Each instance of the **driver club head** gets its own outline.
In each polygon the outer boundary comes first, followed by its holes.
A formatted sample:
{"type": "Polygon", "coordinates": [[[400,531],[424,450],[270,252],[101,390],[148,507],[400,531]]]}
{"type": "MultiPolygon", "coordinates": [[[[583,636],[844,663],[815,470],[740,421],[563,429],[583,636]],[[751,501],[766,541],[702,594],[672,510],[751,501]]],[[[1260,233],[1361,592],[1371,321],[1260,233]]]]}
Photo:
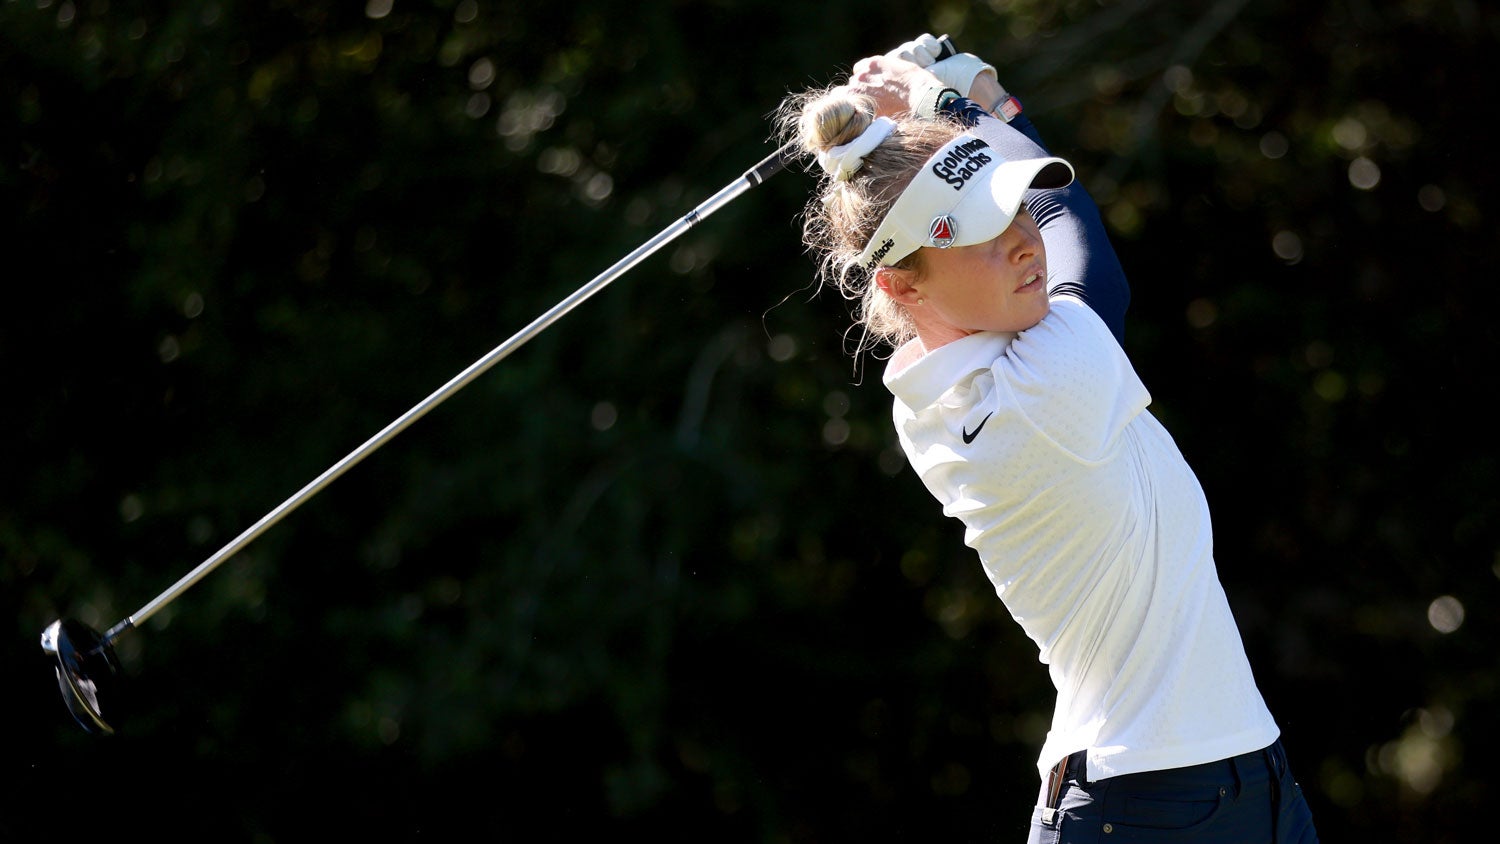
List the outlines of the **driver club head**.
{"type": "Polygon", "coordinates": [[[114,706],[120,671],[112,646],[96,631],[72,618],[53,621],[41,634],[41,643],[44,653],[54,661],[59,688],[65,704],[76,721],[89,733],[104,735],[114,734],[115,729],[104,719],[105,703],[114,706]]]}

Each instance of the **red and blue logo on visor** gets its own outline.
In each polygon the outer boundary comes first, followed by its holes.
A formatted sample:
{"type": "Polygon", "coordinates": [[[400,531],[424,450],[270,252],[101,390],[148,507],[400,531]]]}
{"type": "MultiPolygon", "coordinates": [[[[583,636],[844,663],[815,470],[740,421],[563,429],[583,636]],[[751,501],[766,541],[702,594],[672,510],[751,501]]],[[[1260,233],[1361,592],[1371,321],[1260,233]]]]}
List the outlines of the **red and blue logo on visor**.
{"type": "Polygon", "coordinates": [[[931,245],[938,248],[948,248],[953,244],[955,237],[953,220],[950,215],[942,215],[933,219],[929,229],[928,240],[931,245]]]}

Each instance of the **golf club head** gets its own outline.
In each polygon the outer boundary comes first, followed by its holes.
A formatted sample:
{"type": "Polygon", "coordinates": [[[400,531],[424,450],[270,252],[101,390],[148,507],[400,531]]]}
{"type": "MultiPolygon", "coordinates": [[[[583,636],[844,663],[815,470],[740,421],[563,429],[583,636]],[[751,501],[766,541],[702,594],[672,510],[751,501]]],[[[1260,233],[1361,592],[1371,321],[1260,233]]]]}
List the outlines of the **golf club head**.
{"type": "Polygon", "coordinates": [[[120,672],[112,647],[93,629],[75,620],[63,619],[54,622],[42,632],[41,641],[42,649],[54,662],[59,687],[65,704],[74,718],[87,732],[103,735],[113,734],[115,730],[104,718],[105,702],[114,703],[120,672]]]}

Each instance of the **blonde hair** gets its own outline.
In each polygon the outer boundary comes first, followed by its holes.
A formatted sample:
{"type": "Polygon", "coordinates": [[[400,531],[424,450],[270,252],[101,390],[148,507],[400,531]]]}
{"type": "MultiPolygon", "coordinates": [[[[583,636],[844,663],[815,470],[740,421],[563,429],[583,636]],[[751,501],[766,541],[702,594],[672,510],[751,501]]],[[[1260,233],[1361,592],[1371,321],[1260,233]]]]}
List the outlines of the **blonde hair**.
{"type": "MultiPolygon", "coordinates": [[[[896,124],[891,134],[866,156],[858,170],[845,179],[823,172],[817,189],[803,211],[803,243],[815,257],[819,282],[837,289],[846,299],[856,302],[852,319],[862,331],[850,352],[856,357],[885,343],[894,349],[916,335],[909,313],[873,284],[873,274],[860,265],[859,257],[885,215],[925,161],[963,130],[959,124],[946,120],[929,121],[903,115],[892,118],[896,124]]],[[[814,155],[851,142],[863,133],[876,118],[874,102],[836,86],[796,94],[784,100],[776,114],[775,126],[782,143],[795,142],[805,153],[814,155]]],[[[915,253],[896,264],[901,268],[916,269],[915,253]]]]}

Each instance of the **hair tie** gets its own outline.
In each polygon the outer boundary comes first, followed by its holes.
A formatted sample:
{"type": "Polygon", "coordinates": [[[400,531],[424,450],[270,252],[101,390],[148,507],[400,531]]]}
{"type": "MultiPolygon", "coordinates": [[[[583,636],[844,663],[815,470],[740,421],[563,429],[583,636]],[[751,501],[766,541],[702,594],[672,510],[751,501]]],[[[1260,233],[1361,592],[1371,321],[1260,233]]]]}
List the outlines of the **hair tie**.
{"type": "Polygon", "coordinates": [[[819,152],[816,160],[830,176],[839,181],[847,181],[862,166],[864,158],[891,134],[896,124],[891,119],[882,116],[877,118],[856,138],[848,143],[819,152]]]}

